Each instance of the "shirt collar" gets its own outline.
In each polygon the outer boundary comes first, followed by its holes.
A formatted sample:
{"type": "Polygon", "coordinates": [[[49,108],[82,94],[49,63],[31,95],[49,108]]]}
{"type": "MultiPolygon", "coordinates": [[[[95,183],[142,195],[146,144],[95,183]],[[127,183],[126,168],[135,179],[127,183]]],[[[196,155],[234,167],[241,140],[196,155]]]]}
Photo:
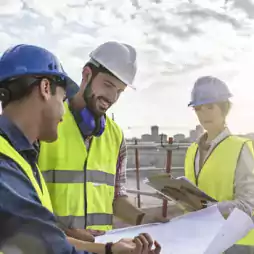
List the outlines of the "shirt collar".
{"type": "Polygon", "coordinates": [[[220,133],[220,134],[211,141],[210,142],[206,142],[207,136],[207,132],[204,133],[198,138],[197,142],[200,146],[201,143],[205,144],[209,146],[213,146],[217,144],[223,140],[224,139],[231,135],[231,133],[227,127],[220,133]]]}
{"type": "Polygon", "coordinates": [[[18,127],[7,117],[3,115],[0,115],[0,133],[3,137],[8,139],[8,140],[17,151],[19,152],[31,150],[36,151],[34,148],[34,147],[28,140],[18,127]]]}

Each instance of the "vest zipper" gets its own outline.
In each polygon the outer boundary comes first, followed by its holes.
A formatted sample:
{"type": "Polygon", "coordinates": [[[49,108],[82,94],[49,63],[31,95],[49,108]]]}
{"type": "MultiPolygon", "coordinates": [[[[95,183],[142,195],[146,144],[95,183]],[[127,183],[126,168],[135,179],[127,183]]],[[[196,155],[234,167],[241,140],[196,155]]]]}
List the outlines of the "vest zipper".
{"type": "Polygon", "coordinates": [[[87,191],[86,184],[87,186],[86,181],[86,177],[87,165],[88,155],[87,153],[87,157],[84,164],[84,207],[85,205],[84,210],[85,210],[84,215],[84,219],[85,223],[84,228],[85,230],[87,226],[87,191]]]}
{"type": "Polygon", "coordinates": [[[85,211],[84,216],[85,216],[84,220],[85,222],[84,229],[86,229],[87,225],[87,204],[88,206],[87,197],[87,179],[86,175],[87,169],[87,165],[89,153],[92,143],[93,139],[90,139],[90,142],[88,150],[86,147],[87,151],[87,156],[84,163],[84,201],[85,209],[84,209],[85,211]]]}
{"type": "MultiPolygon", "coordinates": [[[[203,170],[205,164],[212,154],[219,144],[220,144],[225,140],[231,136],[232,135],[230,135],[226,137],[216,144],[211,152],[206,158],[204,161],[202,166],[199,171],[197,175],[196,176],[195,163],[194,165],[194,169],[196,177],[196,186],[198,187],[199,178],[202,170],[203,170]]],[[[198,148],[196,152],[197,155],[198,150],[198,148]]],[[[196,159],[196,155],[195,156],[196,159]]]]}
{"type": "Polygon", "coordinates": [[[196,170],[196,158],[198,151],[198,147],[195,153],[194,160],[194,169],[195,181],[197,188],[198,186],[198,176],[200,172],[200,170],[197,175],[196,170]]]}

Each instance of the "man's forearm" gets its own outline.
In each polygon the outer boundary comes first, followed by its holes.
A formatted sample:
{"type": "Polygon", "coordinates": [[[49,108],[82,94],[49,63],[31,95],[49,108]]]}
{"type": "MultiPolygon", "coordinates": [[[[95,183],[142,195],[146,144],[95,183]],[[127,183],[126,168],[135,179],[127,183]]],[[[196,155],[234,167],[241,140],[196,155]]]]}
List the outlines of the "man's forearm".
{"type": "Polygon", "coordinates": [[[124,196],[125,197],[118,197],[115,199],[113,208],[114,210],[114,215],[119,218],[123,220],[125,222],[132,225],[136,225],[137,223],[138,218],[144,214],[144,212],[133,204],[129,201],[128,197],[124,196]]]}
{"type": "Polygon", "coordinates": [[[71,245],[72,244],[77,250],[82,251],[86,251],[90,253],[106,254],[105,253],[105,244],[98,243],[94,243],[83,241],[76,239],[75,239],[71,237],[67,237],[67,239],[71,245]]]}
{"type": "Polygon", "coordinates": [[[83,241],[92,242],[96,241],[95,240],[94,236],[90,233],[89,232],[88,230],[84,229],[65,229],[64,231],[67,236],[83,241]]]}

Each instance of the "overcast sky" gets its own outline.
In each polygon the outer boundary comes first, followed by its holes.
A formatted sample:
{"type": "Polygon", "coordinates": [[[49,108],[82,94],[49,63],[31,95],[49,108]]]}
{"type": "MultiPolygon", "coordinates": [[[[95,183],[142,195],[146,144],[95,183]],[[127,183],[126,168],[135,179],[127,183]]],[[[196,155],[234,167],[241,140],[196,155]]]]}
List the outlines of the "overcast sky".
{"type": "Polygon", "coordinates": [[[226,81],[234,94],[233,107],[228,122],[231,129],[235,132],[254,132],[254,26],[254,0],[228,0],[226,4],[224,0],[112,0],[0,0],[0,53],[10,46],[21,43],[28,43],[42,46],[54,52],[60,59],[69,75],[79,83],[81,78],[81,70],[91,50],[105,41],[114,40],[131,44],[138,50],[138,73],[135,83],[137,91],[128,90],[110,111],[115,113],[115,117],[127,136],[137,136],[144,132],[148,132],[151,125],[156,124],[161,126],[161,131],[170,135],[179,132],[188,133],[188,130],[195,127],[197,121],[193,111],[187,107],[193,82],[201,75],[214,75],[226,81]]]}

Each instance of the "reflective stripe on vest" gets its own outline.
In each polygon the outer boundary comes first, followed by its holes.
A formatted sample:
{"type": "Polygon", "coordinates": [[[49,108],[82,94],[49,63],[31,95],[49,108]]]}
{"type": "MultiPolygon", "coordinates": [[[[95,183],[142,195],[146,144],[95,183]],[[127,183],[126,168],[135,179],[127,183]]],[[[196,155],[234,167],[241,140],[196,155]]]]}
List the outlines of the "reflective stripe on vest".
{"type": "MultiPolygon", "coordinates": [[[[242,138],[235,136],[229,136],[220,143],[216,147],[211,154],[204,163],[204,164],[199,174],[196,179],[194,166],[195,164],[195,159],[198,147],[197,143],[194,143],[188,148],[185,159],[185,175],[189,180],[195,184],[197,184],[199,188],[219,202],[230,200],[234,200],[234,184],[235,172],[239,156],[241,151],[244,144],[247,144],[251,152],[254,156],[253,146],[252,141],[242,138]]],[[[247,236],[240,240],[237,244],[246,245],[250,245],[254,246],[254,230],[252,230],[247,236]]]]}
{"type": "MultiPolygon", "coordinates": [[[[47,183],[84,183],[84,178],[85,176],[83,171],[69,170],[49,170],[43,172],[43,175],[47,183]]],[[[115,182],[115,175],[113,174],[108,173],[96,170],[89,170],[86,174],[86,181],[89,182],[101,183],[102,184],[104,183],[110,186],[114,186],[115,182]]]]}
{"type": "Polygon", "coordinates": [[[120,147],[122,140],[122,130],[109,118],[106,119],[106,127],[104,133],[99,137],[93,137],[89,150],[89,156],[79,129],[70,111],[67,103],[65,103],[65,113],[63,121],[58,128],[58,141],[49,144],[41,142],[40,146],[39,163],[40,168],[45,178],[51,198],[54,212],[61,223],[68,227],[83,228],[88,228],[102,230],[108,230],[112,229],[113,210],[113,205],[116,168],[120,147]]]}
{"type": "Polygon", "coordinates": [[[52,212],[52,207],[48,191],[44,180],[39,170],[39,175],[42,188],[42,191],[34,175],[33,171],[31,167],[23,157],[11,146],[7,140],[5,140],[1,135],[0,137],[0,154],[2,154],[8,157],[17,163],[21,168],[27,176],[31,182],[40,200],[42,205],[52,212]]]}
{"type": "Polygon", "coordinates": [[[104,225],[111,225],[112,223],[112,214],[98,214],[92,213],[94,214],[87,214],[86,218],[86,222],[84,216],[62,216],[58,217],[59,222],[69,226],[70,227],[76,228],[80,228],[80,225],[84,225],[86,223],[91,226],[92,225],[96,225],[99,227],[104,227],[104,225]]]}

